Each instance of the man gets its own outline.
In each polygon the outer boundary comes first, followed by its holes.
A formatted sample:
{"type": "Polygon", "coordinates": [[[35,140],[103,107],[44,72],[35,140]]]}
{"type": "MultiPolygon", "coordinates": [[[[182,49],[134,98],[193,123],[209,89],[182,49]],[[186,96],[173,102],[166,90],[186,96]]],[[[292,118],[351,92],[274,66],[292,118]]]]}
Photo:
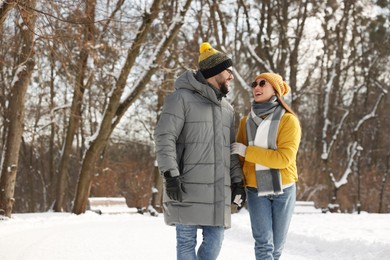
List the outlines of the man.
{"type": "Polygon", "coordinates": [[[166,225],[176,225],[177,255],[177,260],[184,260],[200,259],[209,260],[216,259],[220,251],[224,234],[224,229],[231,226],[231,197],[241,207],[246,197],[242,182],[242,172],[237,155],[230,155],[230,145],[235,141],[234,118],[234,112],[232,107],[224,98],[229,90],[229,84],[234,78],[232,71],[232,60],[223,53],[214,49],[206,42],[200,46],[199,68],[198,72],[186,71],[175,81],[175,92],[166,98],[162,112],[155,132],[156,152],[159,169],[164,178],[163,210],[166,225]],[[196,237],[198,228],[202,228],[203,240],[197,252],[195,250],[197,243],[196,237]]]}

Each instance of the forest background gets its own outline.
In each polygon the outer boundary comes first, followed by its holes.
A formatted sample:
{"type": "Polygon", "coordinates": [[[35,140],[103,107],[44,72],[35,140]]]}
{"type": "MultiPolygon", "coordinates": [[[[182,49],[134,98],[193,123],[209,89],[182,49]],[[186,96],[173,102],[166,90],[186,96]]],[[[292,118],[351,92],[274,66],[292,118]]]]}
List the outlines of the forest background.
{"type": "Polygon", "coordinates": [[[0,0],[0,146],[1,150],[0,213],[9,217],[13,212],[70,211],[79,215],[87,210],[89,197],[125,197],[127,205],[143,211],[160,210],[161,182],[155,162],[153,133],[165,96],[172,92],[174,79],[186,69],[196,69],[200,42],[209,41],[212,46],[229,54],[233,58],[235,79],[227,99],[235,108],[237,119],[249,112],[251,100],[250,84],[258,73],[267,71],[281,74],[292,89],[286,99],[299,116],[303,132],[297,160],[299,175],[297,200],[315,201],[316,207],[338,212],[390,212],[390,185],[388,179],[390,172],[389,105],[390,4],[388,0],[367,1],[311,0],[272,1],[214,0],[75,0],[0,0]]]}

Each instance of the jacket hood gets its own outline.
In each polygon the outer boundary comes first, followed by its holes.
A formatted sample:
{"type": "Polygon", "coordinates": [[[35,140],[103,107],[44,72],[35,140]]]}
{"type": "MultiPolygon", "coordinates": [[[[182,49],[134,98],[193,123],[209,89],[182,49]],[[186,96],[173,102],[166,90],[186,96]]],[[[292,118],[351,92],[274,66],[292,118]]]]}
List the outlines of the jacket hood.
{"type": "Polygon", "coordinates": [[[207,81],[205,79],[205,83],[199,82],[195,76],[195,72],[191,71],[187,71],[185,72],[179,76],[175,82],[175,89],[188,89],[196,92],[213,102],[219,105],[220,103],[217,98],[217,96],[215,92],[212,88],[211,86],[207,85],[207,81]]]}

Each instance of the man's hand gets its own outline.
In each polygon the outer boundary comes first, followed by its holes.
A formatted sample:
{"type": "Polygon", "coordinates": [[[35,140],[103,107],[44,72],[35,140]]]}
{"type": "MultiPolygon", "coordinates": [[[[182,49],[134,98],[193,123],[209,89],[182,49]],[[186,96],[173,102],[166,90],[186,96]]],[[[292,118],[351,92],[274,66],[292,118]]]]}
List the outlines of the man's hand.
{"type": "Polygon", "coordinates": [[[177,176],[171,177],[169,171],[168,171],[164,173],[164,175],[166,182],[165,184],[166,192],[169,198],[173,200],[180,201],[182,200],[182,192],[185,192],[182,184],[180,176],[177,176]]]}
{"type": "Polygon", "coordinates": [[[244,206],[246,199],[246,192],[244,186],[242,182],[238,182],[240,183],[232,183],[231,187],[232,195],[232,205],[233,203],[236,204],[238,206],[238,210],[239,210],[244,206]]]}

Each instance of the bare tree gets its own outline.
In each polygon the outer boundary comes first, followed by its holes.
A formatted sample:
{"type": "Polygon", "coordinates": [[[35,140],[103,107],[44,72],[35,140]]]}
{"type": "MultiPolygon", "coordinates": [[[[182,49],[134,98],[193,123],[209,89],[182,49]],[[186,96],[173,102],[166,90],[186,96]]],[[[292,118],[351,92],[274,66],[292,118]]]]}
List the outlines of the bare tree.
{"type": "Polygon", "coordinates": [[[362,126],[376,117],[385,93],[372,89],[373,82],[369,80],[371,75],[363,73],[366,69],[375,66],[375,63],[361,63],[362,52],[360,48],[366,47],[365,37],[361,37],[358,29],[364,18],[359,11],[359,7],[353,2],[348,1],[339,6],[336,2],[329,3],[328,10],[334,10],[325,14],[323,28],[325,33],[324,42],[325,46],[322,58],[322,79],[316,84],[319,86],[318,107],[316,118],[317,136],[322,136],[321,145],[317,142],[316,151],[321,160],[318,167],[320,173],[317,183],[323,183],[326,188],[317,195],[322,197],[315,200],[323,207],[328,206],[330,210],[338,211],[341,203],[343,210],[351,211],[354,207],[354,199],[347,195],[356,193],[356,188],[352,167],[361,154],[362,158],[370,149],[366,149],[363,136],[365,131],[362,126]],[[361,100],[364,95],[367,99],[373,92],[377,93],[363,106],[361,100]],[[366,81],[367,88],[360,83],[366,81]],[[353,80],[348,75],[354,75],[353,80]],[[324,193],[328,196],[319,195],[324,193]],[[337,12],[339,16],[334,15],[337,12]]]}
{"type": "Polygon", "coordinates": [[[157,69],[156,65],[161,61],[165,51],[172,42],[176,36],[183,23],[182,20],[192,0],[187,0],[181,11],[172,21],[170,27],[160,42],[153,57],[152,62],[147,69],[135,84],[134,90],[125,98],[123,102],[120,101],[124,88],[126,84],[126,80],[135,61],[140,49],[148,34],[153,21],[158,15],[161,3],[161,0],[155,0],[150,8],[151,12],[144,15],[142,24],[135,39],[128,53],[125,64],[122,69],[119,77],[112,91],[112,94],[95,139],[91,140],[84,157],[81,169],[73,211],[73,213],[79,214],[85,212],[91,184],[95,163],[106,145],[110,135],[124,114],[130,106],[139,96],[153,74],[157,69]]]}
{"type": "Polygon", "coordinates": [[[95,14],[96,0],[88,0],[85,4],[85,15],[83,23],[85,24],[84,28],[84,32],[82,35],[83,39],[79,56],[76,73],[77,73],[70,112],[65,141],[63,145],[61,158],[58,169],[57,193],[56,198],[56,202],[54,206],[54,211],[60,212],[64,210],[66,201],[65,197],[67,190],[68,178],[67,180],[69,163],[69,158],[72,152],[74,138],[81,116],[81,107],[84,94],[86,87],[84,82],[88,72],[87,69],[87,64],[91,47],[94,43],[94,26],[95,14]]]}
{"type": "Polygon", "coordinates": [[[11,85],[12,89],[9,98],[9,104],[7,111],[6,119],[4,128],[6,133],[5,143],[3,148],[4,150],[1,168],[0,195],[0,211],[10,218],[14,202],[14,197],[15,183],[18,166],[19,152],[23,130],[24,114],[24,100],[27,89],[31,79],[31,75],[35,65],[34,56],[34,42],[35,34],[34,34],[36,14],[26,7],[35,7],[37,1],[33,0],[27,0],[25,1],[20,1],[17,7],[20,16],[22,20],[19,26],[21,41],[22,42],[20,52],[17,58],[17,63],[14,69],[14,76],[11,85]]]}

